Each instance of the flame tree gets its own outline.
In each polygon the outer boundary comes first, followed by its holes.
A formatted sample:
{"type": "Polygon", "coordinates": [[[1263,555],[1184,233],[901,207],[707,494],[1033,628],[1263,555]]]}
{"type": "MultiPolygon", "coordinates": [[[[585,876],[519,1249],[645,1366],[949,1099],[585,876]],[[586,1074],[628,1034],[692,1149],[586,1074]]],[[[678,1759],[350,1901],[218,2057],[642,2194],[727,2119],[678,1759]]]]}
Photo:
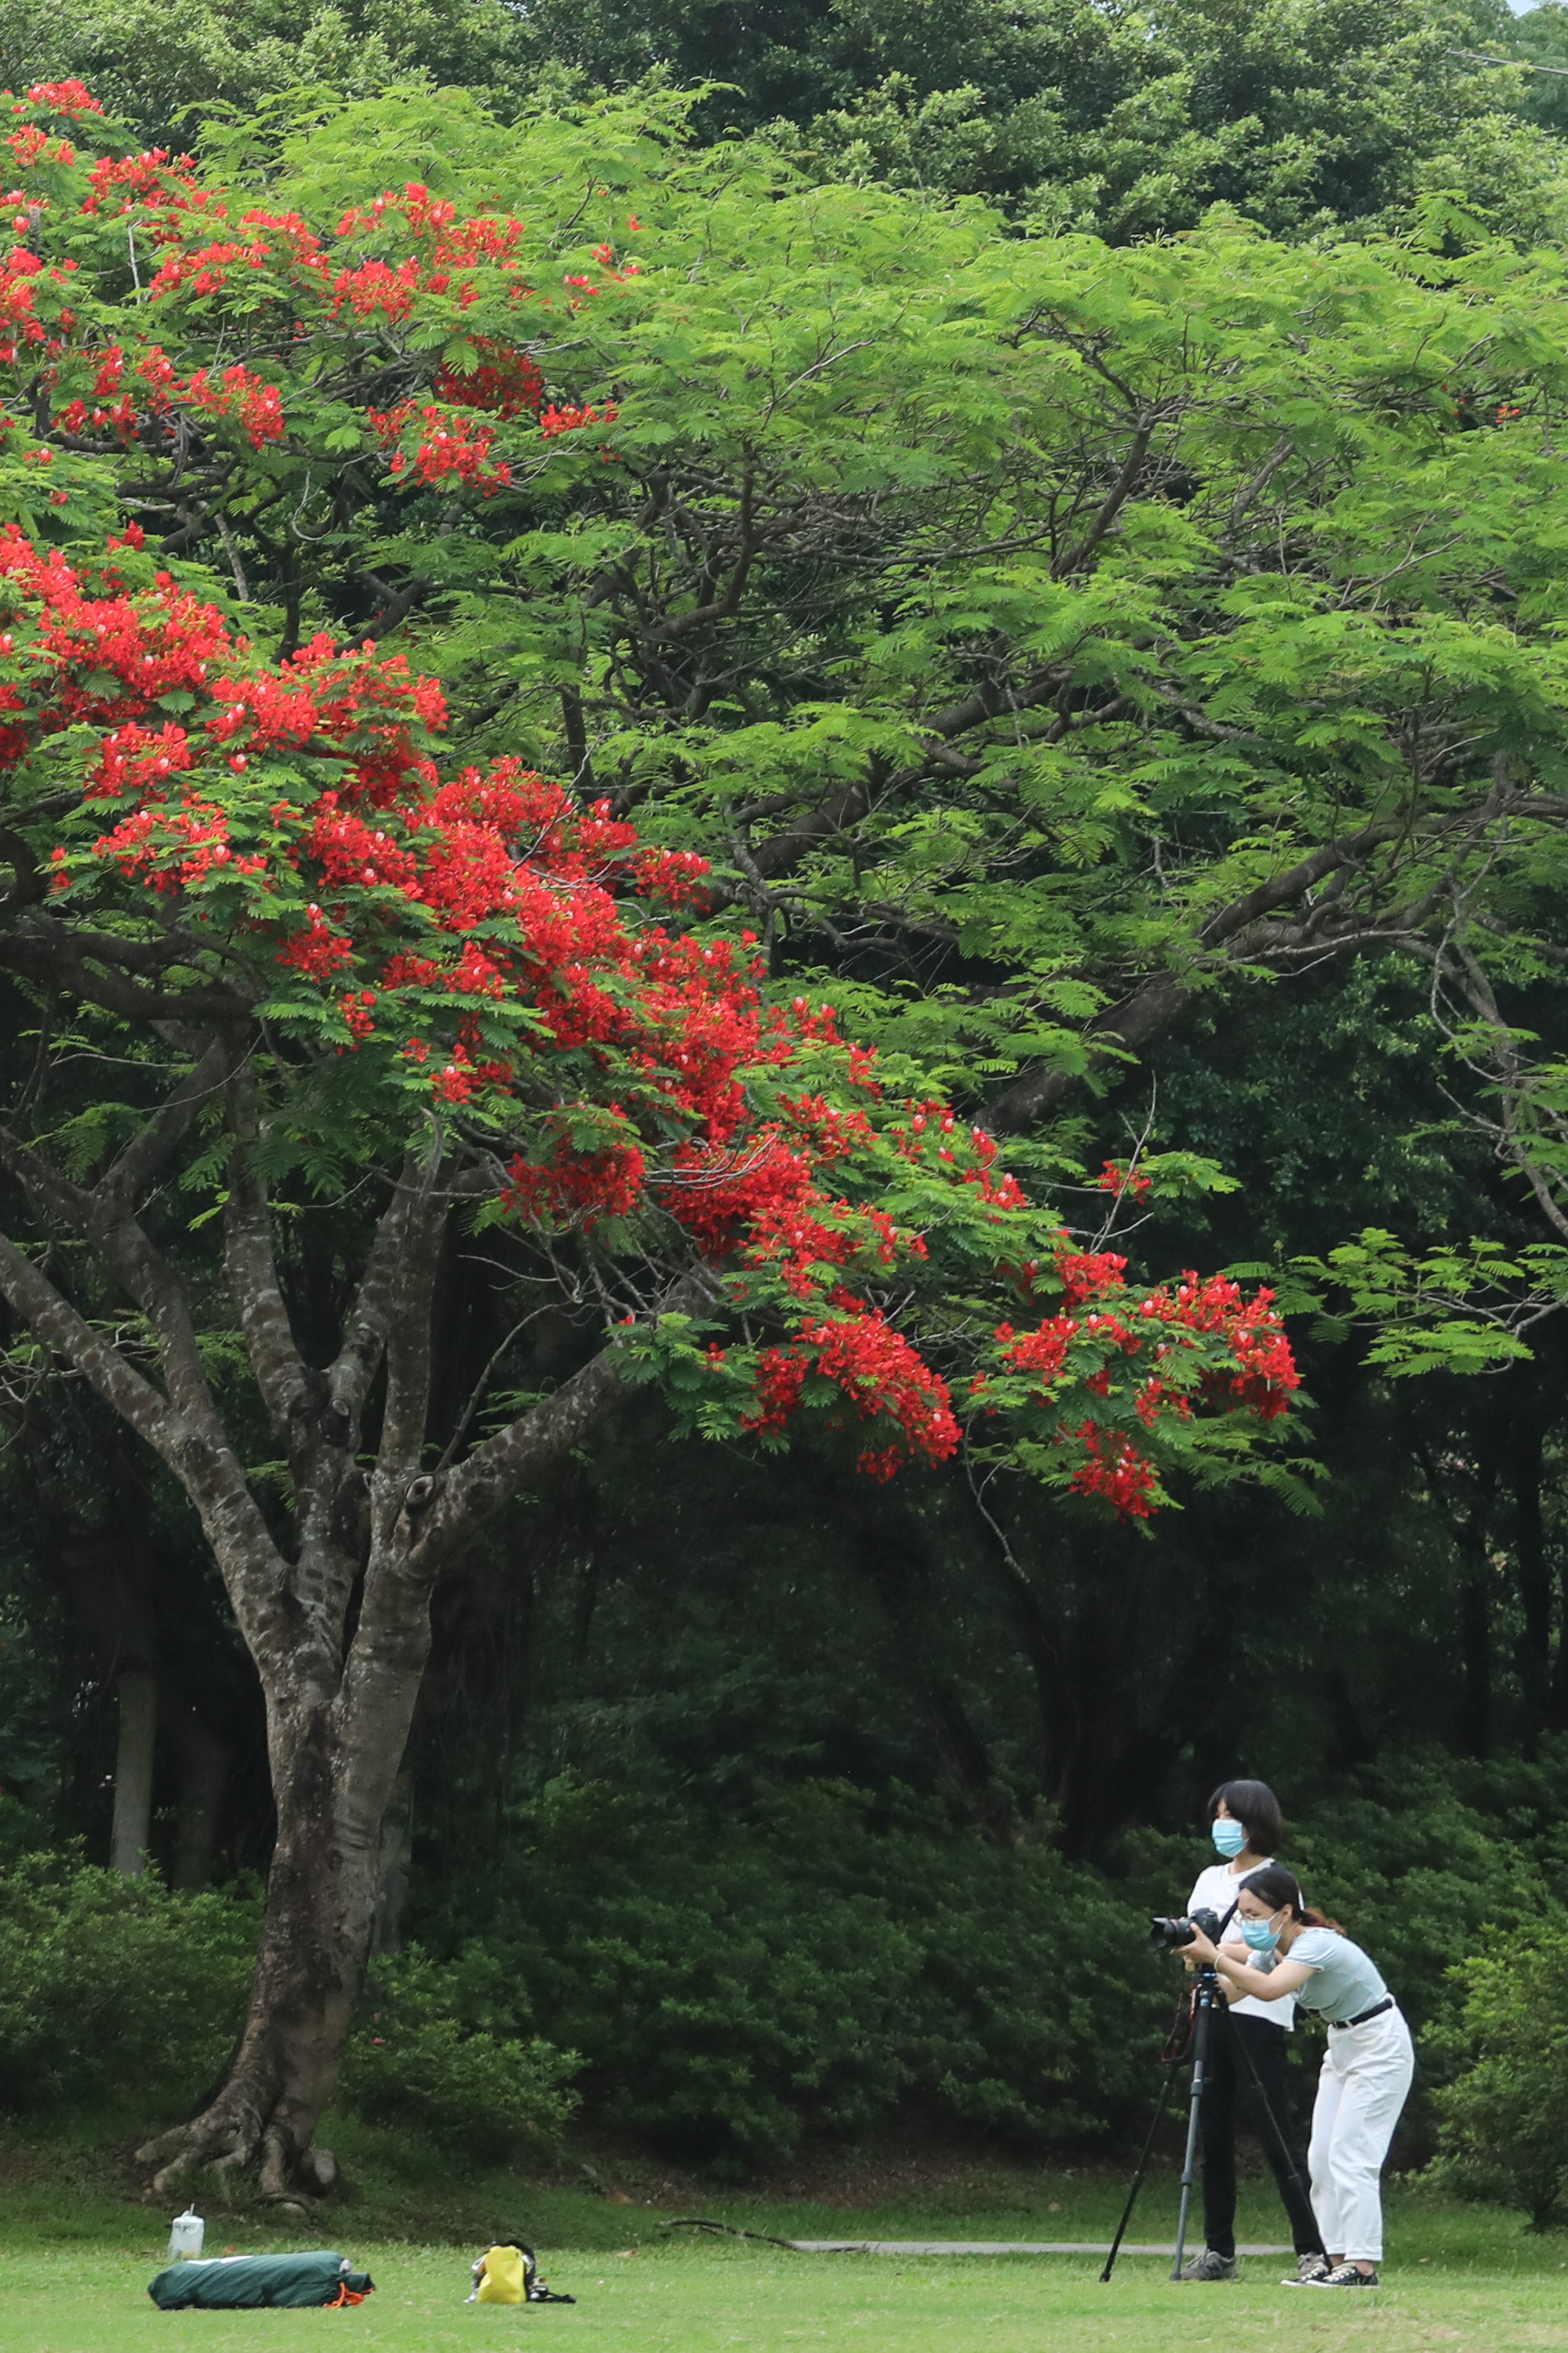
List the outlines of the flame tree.
{"type": "Polygon", "coordinates": [[[1322,259],[1217,216],[1192,237],[1113,250],[1088,237],[1016,236],[983,207],[805,179],[763,141],[693,153],[670,93],[531,109],[504,128],[459,94],[424,92],[207,132],[203,163],[128,147],[76,84],[18,96],[0,171],[0,490],[52,544],[134,518],[173,564],[208,560],[275,651],[289,655],[318,629],[404,642],[446,683],[464,756],[520,750],[666,842],[701,850],[780,964],[816,963],[841,1003],[932,1059],[996,1128],[1028,1133],[1089,1070],[1115,1070],[1208,994],[1436,938],[1468,894],[1512,929],[1516,880],[1539,871],[1555,902],[1564,691],[1554,427],[1563,397],[1562,258],[1488,241],[1438,200],[1415,241],[1358,240],[1322,259]]]}
{"type": "Polygon", "coordinates": [[[1133,1287],[1120,1255],[1080,1249],[940,1100],[893,1086],[816,1002],[767,1002],[747,944],[676,925],[703,887],[698,860],[640,847],[632,828],[508,761],[441,774],[438,692],[395,659],[314,640],[281,667],[260,665],[212,608],[122,548],[89,572],[10,528],[0,540],[0,740],[10,872],[0,963],[36,1013],[34,1069],[0,1134],[16,1219],[0,1246],[0,1288],[45,1350],[83,1377],[162,1459],[198,1513],[265,1691],[279,1833],[249,2021],[230,2080],[209,2112],[159,2148],[163,2164],[260,2157],[269,2188],[310,2175],[312,2129],[334,2077],[370,1931],[379,1830],[424,1667],[433,1581],[518,1487],[539,1481],[635,1381],[658,1380],[696,1427],[777,1443],[803,1413],[841,1424],[868,1476],[952,1455],[969,1421],[1049,1482],[1140,1517],[1159,1502],[1161,1464],[1225,1448],[1284,1409],[1296,1375],[1268,1299],[1217,1281],[1133,1287]],[[494,1226],[522,1301],[552,1303],[571,1322],[575,1368],[511,1418],[438,1419],[432,1402],[432,1316],[445,1247],[494,1226]],[[304,1198],[346,1199],[354,1218],[329,1347],[306,1345],[279,1232],[304,1198]],[[221,1207],[221,1268],[204,1255],[198,1205],[221,1207]],[[273,1472],[255,1460],[262,1419],[272,1430],[273,1472]],[[224,1308],[238,1345],[214,1346],[224,1308]]]}
{"type": "MultiPolygon", "coordinates": [[[[1120,1254],[1076,1239],[917,1074],[843,1037],[831,1005],[768,990],[753,938],[716,923],[700,856],[647,843],[608,804],[547,781],[512,756],[443,762],[444,696],[400,658],[323,628],[268,662],[207,597],[150,554],[133,520],[87,545],[105,477],[72,442],[110,435],[155,458],[179,495],[179,449],[263,456],[281,434],[278,385],[246,364],[184,365],[153,346],[85,343],[68,268],[38,263],[26,210],[0,311],[30,388],[7,420],[9,479],[28,485],[28,517],[0,529],[0,851],[7,864],[0,959],[21,1043],[0,1140],[7,1204],[0,1288],[39,1356],[86,1381],[164,1464],[197,1514],[264,1691],[278,1831],[248,2020],[227,2079],[204,2114],[143,2152],[163,2180],[196,2162],[254,2165],[277,2197],[326,2178],[313,2133],[336,2076],[371,1933],[382,1823],[420,1686],[437,1578],[520,1490],[535,1487],[636,1383],[658,1385],[676,1427],[777,1447],[808,1417],[877,1481],[972,1446],[1093,1507],[1146,1518],[1173,1466],[1224,1472],[1285,1409],[1297,1376],[1268,1294],[1196,1276],[1137,1285],[1120,1254]],[[551,1317],[555,1368],[522,1395],[505,1347],[456,1407],[434,1378],[436,1311],[455,1259],[482,1250],[499,1269],[521,1331],[551,1317]],[[292,1237],[311,1214],[331,1218],[327,1271],[305,1272],[292,1237]]],[[[552,408],[521,337],[442,360],[468,408],[393,402],[381,429],[390,469],[483,485],[496,461],[477,402],[531,416],[541,442],[606,427],[586,403],[552,408]]],[[[265,229],[341,321],[399,301],[400,264],[320,259],[286,220],[265,229]]],[[[516,243],[506,225],[443,216],[435,225],[447,283],[421,294],[461,306],[465,269],[507,270],[516,243]]],[[[102,167],[79,205],[89,232],[102,203],[166,168],[141,158],[102,167]]],[[[1111,1198],[1146,1187],[1145,1172],[1107,1169],[1111,1198]]],[[[209,241],[226,249],[264,233],[251,221],[209,241]]]]}

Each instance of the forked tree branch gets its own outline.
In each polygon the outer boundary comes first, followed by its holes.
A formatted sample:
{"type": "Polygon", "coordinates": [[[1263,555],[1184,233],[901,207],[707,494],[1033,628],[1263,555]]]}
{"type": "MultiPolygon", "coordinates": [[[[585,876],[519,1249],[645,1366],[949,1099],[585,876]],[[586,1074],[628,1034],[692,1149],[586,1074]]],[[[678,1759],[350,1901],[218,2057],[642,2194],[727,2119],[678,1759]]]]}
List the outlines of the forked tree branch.
{"type": "Polygon", "coordinates": [[[328,1392],[334,1409],[356,1423],[382,1361],[396,1312],[399,1270],[408,1245],[411,1220],[420,1196],[423,1164],[411,1151],[405,1158],[394,1185],[392,1197],[380,1219],[354,1297],[344,1319],[341,1347],[328,1372],[328,1392]]]}
{"type": "MultiPolygon", "coordinates": [[[[617,1335],[612,1331],[599,1353],[549,1397],[488,1439],[454,1471],[433,1482],[416,1540],[408,1556],[409,1573],[429,1581],[520,1489],[560,1462],[621,1399],[626,1389],[617,1335]]],[[[694,1269],[674,1282],[658,1303],[657,1314],[699,1314],[713,1306],[720,1296],[718,1277],[706,1267],[694,1269]]]]}
{"type": "Polygon", "coordinates": [[[183,1281],[128,1208],[113,1197],[104,1198],[72,1182],[7,1128],[0,1124],[0,1161],[39,1206],[46,1219],[76,1231],[91,1243],[104,1267],[118,1279],[149,1322],[157,1340],[167,1398],[190,1428],[215,1443],[226,1443],[213,1401],[183,1281]]]}
{"type": "Polygon", "coordinates": [[[185,1077],[179,1082],[147,1125],[122,1149],[95,1189],[103,1198],[136,1210],[148,1191],[164,1177],[176,1148],[230,1076],[242,1046],[227,1034],[210,1039],[185,1077]]]}
{"type": "Polygon", "coordinates": [[[242,1631],[258,1660],[287,1646],[288,1631],[276,1611],[283,1571],[265,1522],[226,1435],[216,1424],[193,1430],[192,1423],[104,1338],[8,1237],[0,1233],[0,1293],[42,1343],[70,1365],[161,1458],[194,1504],[222,1569],[242,1631]]]}
{"type": "Polygon", "coordinates": [[[276,1435],[286,1446],[306,1388],[306,1368],[299,1350],[279,1275],[269,1206],[256,1161],[260,1134],[259,1102],[253,1071],[244,1067],[232,1074],[227,1085],[227,1113],[231,1141],[224,1215],[226,1271],[254,1376],[276,1435]]]}
{"type": "Polygon", "coordinates": [[[444,1164],[438,1158],[421,1170],[418,1191],[409,1193],[404,1222],[404,1245],[391,1283],[389,1337],[386,1344],[387,1390],[376,1461],[371,1480],[373,1545],[379,1549],[391,1536],[419,1472],[427,1434],[433,1351],[432,1318],[437,1276],[449,1208],[442,1187],[444,1164]]]}
{"type": "Polygon", "coordinates": [[[11,1307],[45,1346],[71,1366],[172,1468],[179,1424],[167,1398],[79,1313],[41,1271],[8,1237],[0,1233],[0,1289],[11,1307]]]}

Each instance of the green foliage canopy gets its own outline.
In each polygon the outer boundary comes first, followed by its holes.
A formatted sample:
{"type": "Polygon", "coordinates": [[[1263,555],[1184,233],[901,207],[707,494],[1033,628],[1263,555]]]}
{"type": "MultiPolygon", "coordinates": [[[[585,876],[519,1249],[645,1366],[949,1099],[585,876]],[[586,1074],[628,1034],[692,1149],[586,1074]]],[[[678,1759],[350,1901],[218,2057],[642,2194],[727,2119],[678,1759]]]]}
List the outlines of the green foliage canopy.
{"type": "Polygon", "coordinates": [[[1516,913],[1551,902],[1560,805],[1563,578],[1551,420],[1562,394],[1560,261],[1480,240],[1463,254],[1373,241],[1318,253],[1218,217],[1189,239],[1116,251],[1086,236],[1011,237],[984,207],[804,181],[764,145],[692,152],[672,100],[536,111],[510,131],[477,110],[409,92],[322,114],[273,145],[238,131],[227,142],[228,211],[297,212],[327,237],[357,207],[342,259],[357,285],[403,255],[404,216],[371,211],[387,182],[418,174],[443,198],[521,210],[546,425],[471,390],[485,347],[518,328],[515,282],[493,271],[412,324],[376,301],[308,306],[283,238],[261,260],[200,265],[205,216],[159,217],[189,259],[150,290],[134,282],[122,227],[71,221],[72,168],[38,161],[49,257],[77,260],[83,382],[94,349],[166,350],[183,368],[241,364],[277,388],[284,430],[254,448],[236,423],[188,418],[179,454],[66,419],[66,382],[35,420],[67,461],[47,478],[15,448],[4,490],[56,533],[96,522],[105,479],[167,550],[226,565],[247,616],[289,648],[312,628],[400,633],[447,681],[465,748],[515,751],[637,813],[646,831],[716,857],[778,963],[830,970],[855,1012],[959,1085],[989,1080],[1003,1124],[1036,1120],[1067,1078],[1153,1035],[1194,990],[1418,933],[1499,860],[1526,877],[1516,913]],[[487,453],[465,473],[426,458],[434,419],[487,453]]]}

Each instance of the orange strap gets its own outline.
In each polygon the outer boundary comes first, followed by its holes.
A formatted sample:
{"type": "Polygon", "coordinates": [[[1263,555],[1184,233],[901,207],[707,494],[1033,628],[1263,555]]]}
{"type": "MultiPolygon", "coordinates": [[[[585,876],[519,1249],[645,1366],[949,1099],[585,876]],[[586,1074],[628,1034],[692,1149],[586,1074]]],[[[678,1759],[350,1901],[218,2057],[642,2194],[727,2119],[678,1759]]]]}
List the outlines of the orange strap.
{"type": "Polygon", "coordinates": [[[351,2291],[344,2283],[340,2284],[337,2294],[324,2308],[337,2308],[362,2304],[365,2299],[364,2292],[351,2291]]]}

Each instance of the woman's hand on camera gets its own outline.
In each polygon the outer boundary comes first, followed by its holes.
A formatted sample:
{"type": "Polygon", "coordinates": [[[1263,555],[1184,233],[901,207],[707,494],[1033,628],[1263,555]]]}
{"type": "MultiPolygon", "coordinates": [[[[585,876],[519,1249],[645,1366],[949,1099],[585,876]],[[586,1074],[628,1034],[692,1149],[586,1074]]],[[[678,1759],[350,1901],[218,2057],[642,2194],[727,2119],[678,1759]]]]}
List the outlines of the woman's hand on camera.
{"type": "Polygon", "coordinates": [[[1206,1935],[1194,1926],[1190,1940],[1181,1948],[1184,1960],[1212,1966],[1219,1958],[1215,1947],[1206,1935]]]}

